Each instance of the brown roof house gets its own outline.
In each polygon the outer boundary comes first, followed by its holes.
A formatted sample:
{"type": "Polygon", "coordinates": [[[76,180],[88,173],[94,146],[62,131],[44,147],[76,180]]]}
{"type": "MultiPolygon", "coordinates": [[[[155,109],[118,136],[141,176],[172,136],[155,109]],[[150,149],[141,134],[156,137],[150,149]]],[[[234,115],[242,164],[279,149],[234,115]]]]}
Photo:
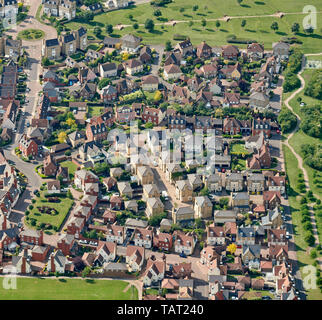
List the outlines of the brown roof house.
{"type": "Polygon", "coordinates": [[[143,265],[145,257],[145,251],[144,247],[134,246],[131,245],[126,247],[126,263],[129,272],[134,272],[141,271],[141,269],[143,265]]]}

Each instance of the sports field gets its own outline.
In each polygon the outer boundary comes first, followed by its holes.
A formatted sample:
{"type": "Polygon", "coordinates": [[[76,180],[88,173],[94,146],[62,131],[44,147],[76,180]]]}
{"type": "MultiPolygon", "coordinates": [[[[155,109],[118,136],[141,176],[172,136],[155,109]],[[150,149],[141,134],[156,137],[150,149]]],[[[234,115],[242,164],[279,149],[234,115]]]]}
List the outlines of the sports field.
{"type": "Polygon", "coordinates": [[[0,299],[5,300],[138,300],[138,294],[137,289],[133,286],[129,286],[129,282],[118,280],[104,280],[82,279],[52,278],[17,278],[17,289],[8,290],[3,288],[3,277],[0,277],[0,299]],[[127,288],[126,292],[122,292],[127,288]]]}

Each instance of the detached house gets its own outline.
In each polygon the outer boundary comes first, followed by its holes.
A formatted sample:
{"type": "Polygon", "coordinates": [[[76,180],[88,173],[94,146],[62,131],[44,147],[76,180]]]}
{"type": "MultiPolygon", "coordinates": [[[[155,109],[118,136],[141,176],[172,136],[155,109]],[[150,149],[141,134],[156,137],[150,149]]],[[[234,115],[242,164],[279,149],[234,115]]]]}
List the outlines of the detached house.
{"type": "Polygon", "coordinates": [[[182,55],[183,56],[189,55],[193,53],[193,47],[189,39],[186,40],[179,43],[175,46],[175,50],[178,50],[182,55]]]}
{"type": "Polygon", "coordinates": [[[121,47],[123,51],[127,51],[132,53],[136,53],[139,50],[141,42],[141,38],[131,34],[130,34],[123,36],[121,39],[122,47],[121,47]]]}
{"type": "Polygon", "coordinates": [[[74,181],[76,188],[82,189],[84,192],[85,188],[85,185],[89,183],[97,183],[99,182],[99,178],[93,173],[90,171],[88,171],[83,169],[75,172],[74,177],[74,181]]]}
{"type": "Polygon", "coordinates": [[[206,59],[210,57],[211,57],[212,53],[212,47],[210,47],[204,40],[202,43],[197,46],[197,50],[196,53],[197,57],[201,58],[205,58],[206,59]]]}
{"type": "Polygon", "coordinates": [[[207,196],[197,196],[199,197],[195,197],[194,212],[195,210],[195,219],[200,218],[204,219],[206,218],[210,218],[212,217],[212,213],[213,205],[212,203],[207,196]]]}
{"type": "Polygon", "coordinates": [[[175,186],[176,192],[176,198],[179,200],[183,202],[191,202],[193,199],[193,190],[191,185],[188,180],[181,180],[177,181],[175,186]]]}
{"type": "Polygon", "coordinates": [[[22,154],[25,158],[29,158],[31,156],[37,156],[38,154],[38,147],[37,143],[33,140],[29,139],[26,134],[22,134],[21,138],[18,145],[19,149],[22,153],[22,154]]]}
{"type": "Polygon", "coordinates": [[[270,176],[269,175],[267,184],[268,186],[268,190],[271,191],[278,191],[282,194],[285,194],[286,181],[285,176],[282,176],[278,175],[276,176],[270,176]]]}
{"type": "Polygon", "coordinates": [[[215,245],[224,245],[226,240],[225,237],[224,227],[216,226],[213,224],[212,224],[207,227],[207,244],[212,246],[215,245]]]}
{"type": "Polygon", "coordinates": [[[115,63],[114,63],[106,62],[108,63],[100,64],[99,68],[100,74],[101,77],[104,78],[116,77],[117,75],[117,67],[115,63]]]}
{"type": "Polygon", "coordinates": [[[264,47],[262,44],[256,43],[252,43],[247,46],[247,55],[250,60],[253,61],[261,60],[264,56],[264,47]]]}
{"type": "Polygon", "coordinates": [[[238,173],[229,173],[231,174],[226,174],[225,180],[225,184],[226,190],[234,192],[242,191],[244,188],[244,180],[242,174],[238,173]]]}
{"type": "Polygon", "coordinates": [[[143,285],[146,286],[150,286],[155,283],[156,284],[163,280],[165,275],[166,269],[166,264],[165,260],[160,261],[156,260],[148,259],[147,264],[146,270],[143,276],[143,285]]]}
{"type": "Polygon", "coordinates": [[[239,51],[238,47],[237,47],[233,45],[227,45],[222,47],[222,53],[221,53],[223,58],[229,60],[237,60],[238,54],[239,56],[239,51]]]}
{"type": "Polygon", "coordinates": [[[147,203],[146,214],[148,218],[152,217],[155,215],[156,215],[160,214],[164,212],[164,206],[160,199],[160,198],[153,197],[147,199],[147,203]]]}
{"type": "Polygon", "coordinates": [[[159,81],[158,77],[151,75],[149,75],[142,78],[142,82],[141,85],[143,90],[152,92],[157,90],[159,85],[159,81]]]}
{"type": "Polygon", "coordinates": [[[164,68],[164,79],[167,80],[177,80],[182,74],[182,72],[178,65],[173,64],[169,64],[171,65],[166,65],[164,68]]]}
{"type": "Polygon", "coordinates": [[[187,255],[192,255],[196,244],[197,242],[195,235],[186,234],[182,232],[178,231],[175,231],[174,233],[175,243],[174,241],[175,251],[177,253],[183,253],[187,255]]]}
{"type": "Polygon", "coordinates": [[[247,178],[247,187],[249,192],[257,193],[262,192],[265,190],[265,178],[263,174],[251,173],[247,178]]]}
{"type": "Polygon", "coordinates": [[[131,246],[127,246],[126,253],[126,262],[128,269],[129,272],[134,272],[141,271],[144,262],[145,256],[145,250],[143,247],[135,246],[129,245],[131,246]]]}
{"type": "Polygon", "coordinates": [[[143,71],[143,64],[140,60],[134,59],[132,59],[125,62],[124,63],[124,68],[126,73],[132,76],[133,75],[137,73],[139,73],[143,71]]]}

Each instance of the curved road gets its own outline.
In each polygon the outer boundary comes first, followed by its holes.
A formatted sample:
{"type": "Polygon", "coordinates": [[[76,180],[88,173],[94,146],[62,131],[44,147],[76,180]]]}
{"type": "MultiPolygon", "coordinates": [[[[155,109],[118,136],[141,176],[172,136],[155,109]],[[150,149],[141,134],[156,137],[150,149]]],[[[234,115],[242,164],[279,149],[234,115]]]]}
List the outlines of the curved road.
{"type": "MultiPolygon", "coordinates": [[[[28,60],[28,64],[24,71],[28,74],[27,87],[31,90],[26,93],[26,101],[30,101],[23,106],[22,110],[24,113],[20,118],[19,122],[17,125],[17,132],[13,143],[4,148],[4,153],[7,159],[13,161],[18,170],[25,174],[28,179],[27,189],[19,199],[10,217],[13,222],[20,222],[29,204],[34,190],[39,188],[41,184],[41,178],[34,172],[35,164],[29,163],[23,161],[15,155],[14,151],[22,134],[26,132],[26,123],[30,122],[35,112],[39,92],[43,89],[39,81],[39,74],[42,72],[41,67],[41,58],[42,40],[30,41],[22,40],[22,46],[29,56],[28,60]]],[[[41,3],[41,0],[27,0],[24,4],[30,6],[28,15],[24,21],[19,24],[16,28],[6,31],[6,33],[14,38],[16,38],[19,32],[29,28],[35,28],[44,31],[45,35],[45,39],[56,38],[57,34],[56,29],[50,26],[42,24],[36,20],[35,16],[38,8],[41,3]]]]}

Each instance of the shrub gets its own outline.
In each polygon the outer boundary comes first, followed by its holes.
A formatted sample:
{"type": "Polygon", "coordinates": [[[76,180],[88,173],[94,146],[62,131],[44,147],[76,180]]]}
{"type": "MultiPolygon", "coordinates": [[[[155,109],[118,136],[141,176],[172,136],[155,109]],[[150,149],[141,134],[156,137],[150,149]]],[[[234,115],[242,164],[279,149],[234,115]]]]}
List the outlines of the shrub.
{"type": "Polygon", "coordinates": [[[313,246],[315,242],[315,239],[312,233],[313,232],[308,232],[305,236],[304,241],[305,239],[305,241],[309,246],[313,246]]]}

